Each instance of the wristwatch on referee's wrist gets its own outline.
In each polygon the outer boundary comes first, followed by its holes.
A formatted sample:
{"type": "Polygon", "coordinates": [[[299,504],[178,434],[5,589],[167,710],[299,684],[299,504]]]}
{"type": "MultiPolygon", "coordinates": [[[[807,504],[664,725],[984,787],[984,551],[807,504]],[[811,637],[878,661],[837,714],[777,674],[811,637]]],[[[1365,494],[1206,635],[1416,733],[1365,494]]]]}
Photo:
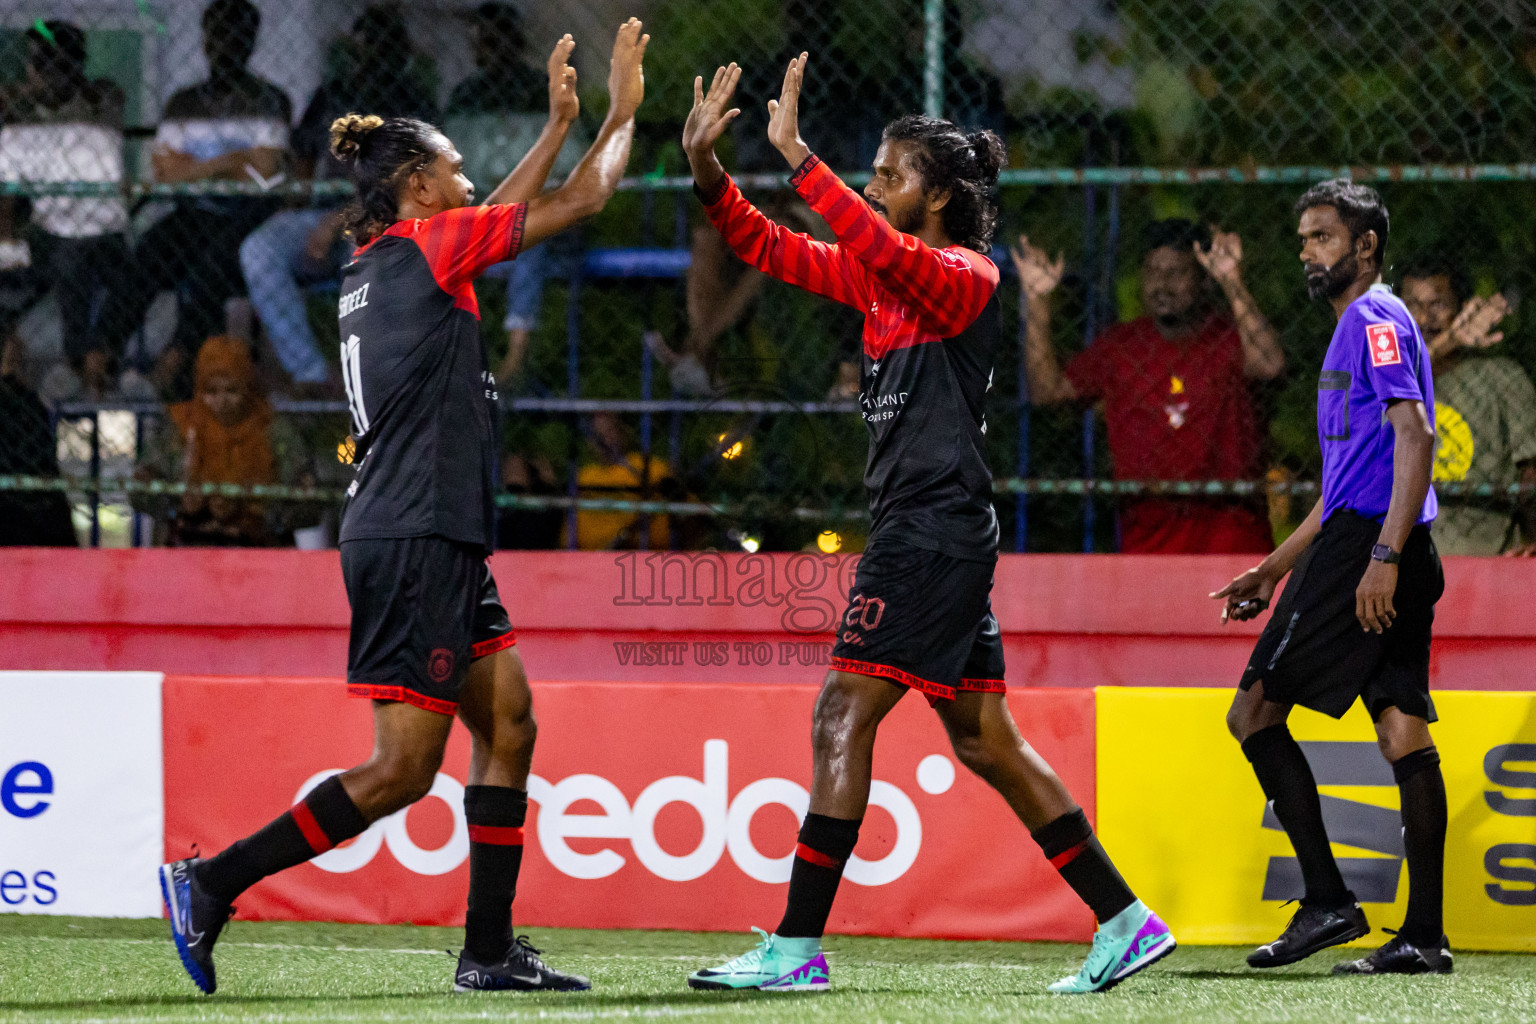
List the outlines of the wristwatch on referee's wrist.
{"type": "Polygon", "coordinates": [[[1372,560],[1394,565],[1399,564],[1401,557],[1400,553],[1392,549],[1389,545],[1378,543],[1373,546],[1371,553],[1372,560]]]}

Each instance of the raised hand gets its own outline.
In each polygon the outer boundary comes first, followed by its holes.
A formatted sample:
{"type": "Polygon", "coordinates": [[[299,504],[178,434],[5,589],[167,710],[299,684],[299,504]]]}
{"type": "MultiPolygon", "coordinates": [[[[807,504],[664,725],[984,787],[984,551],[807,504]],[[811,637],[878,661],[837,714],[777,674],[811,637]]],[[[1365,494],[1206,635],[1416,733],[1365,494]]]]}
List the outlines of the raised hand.
{"type": "Polygon", "coordinates": [[[1054,261],[1050,260],[1044,249],[1031,245],[1026,235],[1020,234],[1017,246],[1010,247],[1010,254],[1021,281],[1025,297],[1032,299],[1041,298],[1053,292],[1059,285],[1064,273],[1064,257],[1059,251],[1054,261]]]}
{"type": "Polygon", "coordinates": [[[1504,333],[1492,329],[1510,313],[1509,303],[1501,293],[1490,297],[1474,297],[1466,302],[1454,320],[1450,329],[1451,338],[1458,347],[1473,349],[1486,348],[1503,341],[1504,333]]]}
{"type": "Polygon", "coordinates": [[[642,32],[642,24],[639,19],[632,17],[620,27],[615,40],[611,59],[608,86],[610,101],[609,120],[626,121],[633,117],[644,97],[643,56],[650,37],[642,32]]]}
{"type": "Polygon", "coordinates": [[[576,43],[570,34],[566,34],[555,44],[547,63],[550,119],[567,123],[575,121],[579,114],[580,106],[577,91],[577,71],[567,63],[576,43]]]}
{"type": "Polygon", "coordinates": [[[770,142],[785,158],[792,167],[799,167],[810,155],[810,149],[800,137],[798,126],[798,104],[808,53],[804,52],[789,62],[785,75],[780,99],[767,102],[770,116],[768,135],[770,142]]]}
{"type": "Polygon", "coordinates": [[[694,83],[694,102],[683,128],[682,146],[694,170],[696,180],[703,186],[712,182],[700,178],[701,171],[707,174],[719,166],[714,156],[714,146],[729,125],[740,113],[740,109],[731,107],[730,103],[741,74],[739,66],[733,62],[729,66],[717,68],[707,94],[704,90],[702,76],[696,76],[694,83]]]}
{"type": "Polygon", "coordinates": [[[1210,245],[1202,249],[1198,242],[1193,245],[1194,256],[1213,280],[1220,284],[1240,279],[1240,271],[1243,255],[1241,237],[1233,232],[1213,231],[1210,245]]]}

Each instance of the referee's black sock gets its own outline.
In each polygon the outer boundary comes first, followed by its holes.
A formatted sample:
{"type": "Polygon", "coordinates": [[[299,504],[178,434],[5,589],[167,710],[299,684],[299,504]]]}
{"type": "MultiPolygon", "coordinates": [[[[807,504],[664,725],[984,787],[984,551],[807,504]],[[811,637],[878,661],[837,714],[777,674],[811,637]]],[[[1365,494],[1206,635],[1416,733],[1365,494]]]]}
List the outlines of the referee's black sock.
{"type": "Polygon", "coordinates": [[[1392,763],[1393,773],[1400,789],[1403,832],[1409,879],[1409,892],[1406,915],[1400,936],[1414,946],[1429,946],[1437,942],[1443,933],[1442,915],[1444,854],[1448,817],[1446,793],[1437,748],[1432,745],[1411,753],[1392,763]]]}
{"type": "Polygon", "coordinates": [[[236,842],[216,856],[201,863],[196,870],[199,884],[210,894],[228,904],[262,878],[305,862],[362,833],[370,825],[345,791],[338,776],[332,776],[318,785],[299,803],[257,832],[236,842]]]}
{"type": "Polygon", "coordinates": [[[464,803],[470,841],[470,878],[465,930],[465,951],[482,965],[499,962],[506,954],[511,944],[511,912],[523,851],[523,830],[527,809],[527,795],[524,790],[480,785],[465,786],[464,803]]]}
{"type": "Polygon", "coordinates": [[[1047,858],[1073,890],[1091,909],[1101,924],[1115,917],[1132,904],[1136,898],[1100,844],[1083,811],[1077,809],[1053,820],[1031,834],[1047,858]]]}
{"type": "Polygon", "coordinates": [[[1282,723],[1257,731],[1242,743],[1242,748],[1296,853],[1306,887],[1305,899],[1310,904],[1334,909],[1352,900],[1332,853],[1322,816],[1320,799],[1314,775],[1300,746],[1290,733],[1286,724],[1282,723]]]}
{"type": "Polygon", "coordinates": [[[786,913],[774,934],[785,938],[821,938],[846,864],[856,844],[862,819],[849,820],[808,813],[800,831],[793,861],[786,913]]]}

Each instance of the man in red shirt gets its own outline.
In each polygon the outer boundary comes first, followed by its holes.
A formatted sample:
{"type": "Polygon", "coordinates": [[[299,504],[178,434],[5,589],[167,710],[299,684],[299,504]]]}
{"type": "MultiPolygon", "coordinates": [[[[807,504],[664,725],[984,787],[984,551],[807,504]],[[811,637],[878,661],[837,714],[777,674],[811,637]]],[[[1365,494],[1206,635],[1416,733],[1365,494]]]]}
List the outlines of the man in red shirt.
{"type": "MultiPolygon", "coordinates": [[[[1110,328],[1061,369],[1051,342],[1050,297],[1062,278],[1063,258],[1052,261],[1023,235],[1012,255],[1020,276],[1026,316],[1026,368],[1032,405],[1046,405],[1069,401],[1102,402],[1117,480],[1253,480],[1261,473],[1260,437],[1247,381],[1274,379],[1284,368],[1284,357],[1275,333],[1241,280],[1241,240],[1233,233],[1209,234],[1188,220],[1154,221],[1146,233],[1141,287],[1144,316],[1110,328]],[[1220,287],[1231,309],[1230,316],[1210,304],[1207,277],[1220,287]]],[[[1273,549],[1272,533],[1263,508],[1253,503],[1220,499],[1143,498],[1126,501],[1121,510],[1121,550],[1130,553],[1266,553],[1273,549]]]]}

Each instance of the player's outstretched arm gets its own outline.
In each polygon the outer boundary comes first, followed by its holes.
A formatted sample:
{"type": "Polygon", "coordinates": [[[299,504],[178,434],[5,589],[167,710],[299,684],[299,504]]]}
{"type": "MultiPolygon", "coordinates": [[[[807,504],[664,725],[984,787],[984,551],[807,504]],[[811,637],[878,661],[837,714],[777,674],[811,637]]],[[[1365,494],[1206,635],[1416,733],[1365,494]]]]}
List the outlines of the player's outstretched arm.
{"type": "Polygon", "coordinates": [[[742,70],[734,63],[717,69],[707,93],[699,76],[694,82],[694,103],[684,127],[683,143],[701,200],[712,223],[736,255],[750,265],[774,278],[862,310],[867,304],[866,274],[835,247],[775,224],[747,200],[725,172],[715,153],[715,144],[739,111],[730,104],[742,70]]]}
{"type": "Polygon", "coordinates": [[[1273,552],[1258,565],[1235,578],[1224,587],[1207,596],[1224,602],[1221,617],[1223,624],[1229,620],[1244,621],[1254,618],[1265,610],[1281,580],[1289,573],[1302,552],[1319,534],[1322,524],[1323,502],[1320,497],[1303,523],[1273,552]]]}
{"type": "Polygon", "coordinates": [[[535,143],[503,181],[486,198],[483,205],[527,202],[542,192],[553,165],[580,110],[577,88],[577,72],[568,62],[576,43],[570,34],[565,34],[556,44],[547,61],[549,100],[549,118],[535,143]]]}
{"type": "Polygon", "coordinates": [[[628,159],[634,131],[634,115],[644,97],[643,56],[650,37],[642,32],[642,22],[632,17],[619,29],[613,48],[608,85],[610,107],[595,140],[564,184],[552,191],[529,199],[522,243],[525,248],[601,211],[618,187],[628,159]]]}
{"type": "Polygon", "coordinates": [[[836,236],[839,250],[857,262],[903,300],[941,337],[951,337],[972,324],[994,292],[998,282],[997,268],[985,259],[932,248],[916,237],[897,230],[810,152],[798,129],[798,106],[808,54],[803,52],[788,64],[779,100],[769,101],[770,121],[768,131],[770,142],[796,170],[792,181],[801,197],[825,220],[836,236]]]}

